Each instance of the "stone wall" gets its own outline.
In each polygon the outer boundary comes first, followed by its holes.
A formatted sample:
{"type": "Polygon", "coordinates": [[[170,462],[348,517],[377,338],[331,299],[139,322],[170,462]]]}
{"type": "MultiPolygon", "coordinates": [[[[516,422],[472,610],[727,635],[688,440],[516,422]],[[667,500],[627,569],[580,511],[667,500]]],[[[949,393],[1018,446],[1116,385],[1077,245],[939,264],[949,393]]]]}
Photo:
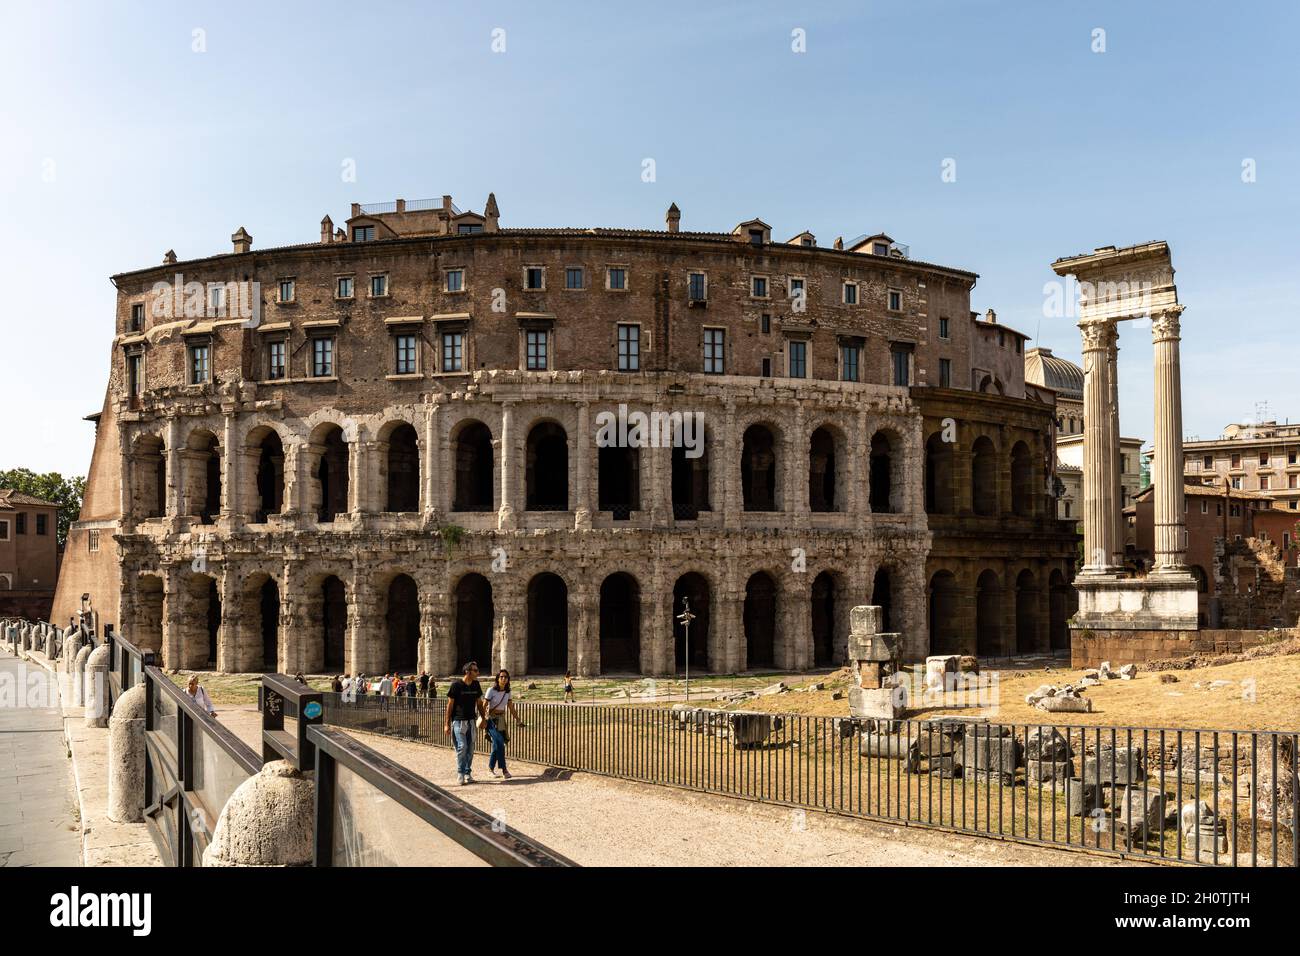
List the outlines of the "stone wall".
{"type": "Polygon", "coordinates": [[[22,618],[33,621],[55,621],[50,615],[53,604],[54,591],[48,589],[34,590],[0,590],[0,617],[22,618]]]}
{"type": "Polygon", "coordinates": [[[1238,654],[1252,648],[1298,636],[1300,632],[1292,630],[1270,631],[1266,630],[1212,629],[1169,631],[1157,630],[1120,630],[1076,629],[1071,632],[1071,663],[1074,668],[1095,667],[1105,660],[1117,665],[1200,655],[1238,654]]]}
{"type": "Polygon", "coordinates": [[[1293,627],[1300,626],[1300,568],[1286,564],[1277,542],[1253,537],[1225,542],[1220,538],[1215,543],[1214,576],[1218,599],[1211,609],[1221,626],[1240,628],[1293,627]]]}

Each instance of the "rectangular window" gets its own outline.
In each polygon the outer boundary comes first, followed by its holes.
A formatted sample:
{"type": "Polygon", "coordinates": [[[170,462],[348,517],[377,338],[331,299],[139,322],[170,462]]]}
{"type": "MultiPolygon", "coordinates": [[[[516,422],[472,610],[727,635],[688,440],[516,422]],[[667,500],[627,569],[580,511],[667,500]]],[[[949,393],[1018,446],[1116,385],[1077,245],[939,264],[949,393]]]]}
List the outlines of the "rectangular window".
{"type": "Polygon", "coordinates": [[[42,536],[48,534],[48,516],[44,514],[36,514],[36,534],[42,536]]]}
{"type": "Polygon", "coordinates": [[[1293,465],[1297,464],[1298,459],[1297,452],[1288,452],[1288,464],[1293,465]]]}
{"type": "Polygon", "coordinates": [[[459,223],[457,232],[461,235],[466,235],[479,234],[483,232],[483,225],[478,223],[459,223]]]}
{"type": "Polygon", "coordinates": [[[1288,476],[1288,487],[1293,489],[1297,487],[1297,476],[1293,474],[1288,476]]]}
{"type": "Polygon", "coordinates": [[[96,530],[92,530],[88,532],[87,540],[88,546],[88,551],[92,553],[97,553],[100,548],[100,531],[96,530]]]}
{"type": "Polygon", "coordinates": [[[1241,467],[1241,457],[1239,453],[1235,454],[1232,454],[1230,460],[1230,468],[1237,469],[1241,467]]]}
{"type": "Polygon", "coordinates": [[[464,270],[460,269],[451,269],[446,271],[445,276],[445,291],[451,293],[458,293],[464,291],[464,270]]]}
{"type": "Polygon", "coordinates": [[[527,330],[526,335],[526,369],[531,370],[546,370],[548,366],[548,332],[544,330],[527,330]]]}
{"type": "Polygon", "coordinates": [[[858,301],[858,288],[856,283],[846,282],[843,285],[842,295],[844,304],[852,305],[856,305],[858,301]]]}
{"type": "Polygon", "coordinates": [[[893,376],[893,385],[898,386],[908,386],[910,382],[910,352],[902,350],[893,350],[892,354],[893,376]]]}
{"type": "Polygon", "coordinates": [[[702,301],[706,299],[707,291],[706,277],[704,273],[690,273],[688,278],[689,294],[690,301],[702,301]]]}
{"type": "Polygon", "coordinates": [[[1269,454],[1265,452],[1259,454],[1259,466],[1267,466],[1269,463],[1269,454]]]}
{"type": "Polygon", "coordinates": [[[584,280],[583,269],[579,267],[567,267],[565,271],[565,288],[571,290],[579,290],[584,288],[584,280]]]}
{"type": "Polygon", "coordinates": [[[951,387],[951,360],[942,357],[939,361],[939,383],[940,387],[951,387]]]}
{"type": "Polygon", "coordinates": [[[627,325],[621,324],[617,326],[618,371],[639,371],[639,335],[640,327],[636,325],[627,325]]]}
{"type": "Polygon", "coordinates": [[[724,360],[725,330],[713,328],[704,329],[703,346],[703,372],[710,374],[724,374],[724,360]]]}
{"type": "Polygon", "coordinates": [[[417,374],[417,338],[414,334],[404,333],[394,336],[395,358],[395,374],[402,375],[417,374]]]}
{"type": "Polygon", "coordinates": [[[353,226],[353,241],[356,242],[370,241],[374,239],[374,225],[367,225],[365,226],[353,226]]]}
{"type": "Polygon", "coordinates": [[[946,340],[950,338],[949,329],[949,319],[945,317],[940,317],[939,322],[939,337],[946,340]]]}
{"type": "Polygon", "coordinates": [[[1239,477],[1232,477],[1232,487],[1235,489],[1242,489],[1242,479],[1239,477]]]}
{"type": "Polygon", "coordinates": [[[528,267],[525,271],[525,288],[531,290],[540,290],[544,289],[544,267],[528,267]]]}
{"type": "Polygon", "coordinates": [[[1208,501],[1202,499],[1201,504],[1201,514],[1208,514],[1208,501]]]}
{"type": "Polygon", "coordinates": [[[1259,481],[1259,490],[1268,490],[1270,486],[1270,481],[1269,476],[1260,476],[1259,481]]]}
{"type": "Polygon", "coordinates": [[[761,373],[762,377],[771,377],[771,360],[768,356],[761,360],[761,373]]]}
{"type": "Polygon", "coordinates": [[[371,297],[383,297],[388,295],[388,276],[385,274],[371,276],[370,283],[370,293],[371,297]]]}
{"type": "Polygon", "coordinates": [[[901,292],[897,290],[888,290],[887,305],[889,311],[901,311],[902,307],[901,300],[901,292]]]}
{"type": "Polygon", "coordinates": [[[1203,468],[1208,469],[1212,469],[1212,456],[1207,455],[1203,457],[1203,468]]]}
{"type": "Polygon", "coordinates": [[[142,369],[143,365],[143,356],[139,352],[126,355],[127,367],[128,393],[130,397],[137,398],[141,396],[143,383],[142,369]]]}
{"type": "Polygon", "coordinates": [[[279,303],[292,303],[295,298],[295,281],[292,279],[281,279],[279,282],[279,303]]]}
{"type": "Polygon", "coordinates": [[[860,365],[861,347],[857,345],[843,345],[841,349],[841,377],[842,381],[856,382],[860,381],[860,365]]]}
{"type": "Polygon", "coordinates": [[[620,267],[608,268],[607,275],[607,289],[620,291],[626,289],[626,270],[620,267]]]}
{"type": "Polygon", "coordinates": [[[804,296],[805,282],[804,278],[796,278],[792,277],[789,281],[789,297],[793,299],[801,298],[804,296]]]}
{"type": "Polygon", "coordinates": [[[203,384],[209,382],[210,372],[210,346],[206,344],[190,346],[190,384],[203,384]]]}
{"type": "Polygon", "coordinates": [[[758,298],[766,298],[768,294],[767,283],[767,278],[762,276],[754,276],[752,279],[752,296],[758,298]]]}
{"type": "Polygon", "coordinates": [[[217,284],[210,284],[208,291],[209,317],[221,317],[225,315],[225,290],[224,286],[217,284]]]}
{"type": "Polygon", "coordinates": [[[286,378],[286,354],[287,344],[285,340],[268,341],[267,348],[267,378],[271,380],[280,380],[286,378]]]}
{"type": "Polygon", "coordinates": [[[15,515],[15,523],[16,533],[20,535],[27,535],[26,513],[20,512],[15,515]]]}
{"type": "Polygon", "coordinates": [[[144,304],[133,304],[131,308],[131,331],[137,332],[142,330],[144,322],[144,304]]]}
{"type": "Polygon", "coordinates": [[[9,522],[6,520],[0,520],[0,540],[9,541],[9,522]]]}
{"type": "Polygon", "coordinates": [[[444,332],[441,339],[442,343],[442,351],[441,370],[445,373],[463,372],[463,348],[464,338],[462,332],[444,332]]]}
{"type": "Polygon", "coordinates": [[[334,339],[330,337],[320,337],[312,339],[312,377],[330,377],[335,374],[334,349],[334,339]]]}
{"type": "Polygon", "coordinates": [[[341,276],[337,278],[336,293],[336,298],[343,299],[350,299],[354,297],[353,284],[353,277],[349,276],[341,276]]]}
{"type": "Polygon", "coordinates": [[[771,317],[769,313],[761,313],[760,327],[762,334],[769,334],[771,330],[771,317]]]}
{"type": "Polygon", "coordinates": [[[789,378],[807,378],[807,343],[803,341],[788,341],[789,367],[789,378]]]}

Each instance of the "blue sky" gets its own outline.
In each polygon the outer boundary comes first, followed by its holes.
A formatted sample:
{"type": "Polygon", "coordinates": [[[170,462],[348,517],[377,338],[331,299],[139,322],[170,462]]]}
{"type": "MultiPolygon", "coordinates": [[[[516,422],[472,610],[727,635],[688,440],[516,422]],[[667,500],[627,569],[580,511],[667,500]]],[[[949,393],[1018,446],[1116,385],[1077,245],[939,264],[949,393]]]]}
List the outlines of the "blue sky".
{"type": "MultiPolygon", "coordinates": [[[[884,229],[917,257],[979,272],[972,303],[1077,360],[1078,334],[1070,319],[1042,317],[1051,260],[1102,245],[1169,240],[1183,303],[1185,433],[1208,438],[1268,400],[1273,417],[1300,419],[1295,322],[1300,293],[1300,81],[1294,49],[1300,6],[1289,2],[1251,4],[937,0],[883,3],[531,3],[18,3],[8,2],[0,47],[3,218],[0,246],[9,273],[0,357],[0,464],[85,473],[93,431],[81,418],[100,407],[109,362],[114,294],[108,275],[156,263],[170,247],[183,259],[228,250],[230,233],[243,224],[258,247],[314,240],[325,212],[341,223],[351,203],[452,195],[462,208],[477,208],[495,190],[505,225],[661,226],[667,204],[677,201],[685,228],[724,229],[759,215],[784,239],[808,227],[824,242],[884,229]],[[792,51],[793,30],[806,31],[806,53],[792,51]],[[941,180],[944,160],[956,160],[956,182],[941,180]],[[1242,162],[1254,160],[1257,181],[1242,182],[1242,162]],[[644,159],[655,160],[655,182],[641,181],[644,159]],[[505,52],[492,52],[493,30],[504,29],[505,52]],[[1092,52],[1097,28],[1105,31],[1105,53],[1092,52]],[[355,161],[356,182],[342,178],[347,160],[355,161]]],[[[1125,327],[1121,339],[1121,405],[1126,435],[1151,437],[1150,332],[1125,327]]]]}

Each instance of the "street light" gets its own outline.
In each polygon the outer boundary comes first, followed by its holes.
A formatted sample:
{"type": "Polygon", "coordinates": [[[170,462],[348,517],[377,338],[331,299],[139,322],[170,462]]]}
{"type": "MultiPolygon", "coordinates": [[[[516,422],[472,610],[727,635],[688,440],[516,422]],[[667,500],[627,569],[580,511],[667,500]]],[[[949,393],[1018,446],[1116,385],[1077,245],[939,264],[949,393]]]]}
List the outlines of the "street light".
{"type": "Polygon", "coordinates": [[[689,702],[689,663],[690,657],[689,634],[690,623],[696,616],[689,609],[689,597],[684,595],[682,599],[684,611],[676,616],[676,620],[682,624],[684,631],[685,651],[684,655],[685,665],[685,689],[686,701],[689,702]]]}

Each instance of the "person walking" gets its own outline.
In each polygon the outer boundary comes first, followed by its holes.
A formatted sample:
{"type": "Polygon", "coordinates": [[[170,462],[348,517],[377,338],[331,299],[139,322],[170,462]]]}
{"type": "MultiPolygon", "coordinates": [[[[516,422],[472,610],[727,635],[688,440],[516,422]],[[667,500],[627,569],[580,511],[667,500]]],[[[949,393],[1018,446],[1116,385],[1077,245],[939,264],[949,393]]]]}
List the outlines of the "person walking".
{"type": "Polygon", "coordinates": [[[206,691],[200,684],[197,675],[191,675],[186,686],[186,692],[204,712],[211,716],[215,716],[216,712],[212,702],[206,691]]]}
{"type": "Polygon", "coordinates": [[[488,768],[493,776],[497,776],[498,766],[504,779],[510,779],[511,775],[506,766],[505,748],[509,741],[509,735],[506,726],[508,714],[513,717],[518,726],[524,726],[517,712],[512,698],[509,672],[503,669],[498,672],[495,682],[486,695],[486,705],[488,713],[487,732],[492,745],[488,768]]]}
{"type": "Polygon", "coordinates": [[[479,670],[476,662],[471,661],[465,664],[462,678],[454,681],[449,689],[443,729],[445,734],[452,736],[456,748],[458,784],[465,785],[474,782],[471,776],[476,720],[482,717],[486,722],[486,706],[484,702],[482,689],[478,680],[479,670]]]}
{"type": "Polygon", "coordinates": [[[567,703],[576,703],[573,678],[570,672],[566,671],[564,678],[564,695],[563,700],[567,703]]]}

